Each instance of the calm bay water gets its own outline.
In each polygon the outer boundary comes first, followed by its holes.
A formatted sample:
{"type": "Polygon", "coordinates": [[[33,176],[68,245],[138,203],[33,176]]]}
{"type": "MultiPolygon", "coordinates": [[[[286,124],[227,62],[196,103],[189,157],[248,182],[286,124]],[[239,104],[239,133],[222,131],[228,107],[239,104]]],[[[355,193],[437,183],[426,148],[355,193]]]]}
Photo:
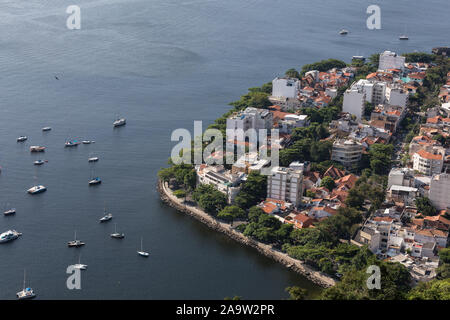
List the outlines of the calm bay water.
{"type": "Polygon", "coordinates": [[[449,1],[376,1],[382,10],[382,30],[372,31],[365,28],[366,8],[373,1],[312,1],[250,0],[246,1],[118,0],[26,0],[0,0],[0,164],[3,168],[0,178],[0,205],[2,212],[7,203],[18,210],[14,217],[0,217],[0,232],[13,228],[24,233],[19,240],[0,246],[0,299],[12,299],[21,287],[24,267],[31,285],[42,299],[221,299],[227,296],[240,295],[248,299],[281,299],[287,297],[284,288],[290,285],[304,286],[314,295],[320,290],[303,278],[268,259],[162,204],[155,189],[157,170],[165,164],[171,150],[170,133],[177,128],[193,129],[193,120],[204,120],[204,128],[228,109],[227,103],[238,98],[249,87],[266,83],[289,68],[331,57],[349,61],[352,55],[367,55],[387,49],[399,52],[430,51],[433,46],[447,45],[449,1]],[[89,270],[82,272],[82,290],[67,290],[65,267],[78,262],[78,253],[89,270]],[[82,30],[66,30],[66,7],[72,4],[81,6],[82,30]],[[108,237],[114,227],[113,222],[99,225],[105,203],[126,239],[117,241],[108,237]],[[64,141],[69,137],[96,140],[95,144],[64,149],[64,141]],[[80,249],[67,249],[66,242],[73,239],[74,230],[87,245],[80,249]],[[48,192],[35,196],[26,195],[26,190],[37,183],[47,185],[48,192]],[[141,235],[151,256],[146,260],[136,255],[141,235]],[[127,126],[113,131],[112,122],[117,114],[127,117],[127,126]],[[101,186],[88,188],[87,183],[93,171],[104,180],[101,186]],[[47,145],[46,154],[29,154],[29,145],[47,145]],[[411,40],[403,42],[396,40],[406,27],[411,40]],[[89,154],[97,154],[101,160],[94,165],[87,164],[89,154]],[[30,138],[23,145],[15,142],[16,137],[23,134],[30,138]],[[35,159],[47,159],[48,163],[36,168],[32,163],[35,159]],[[344,38],[336,34],[343,27],[351,33],[344,38]],[[39,129],[50,125],[54,130],[45,134],[39,129]]]}

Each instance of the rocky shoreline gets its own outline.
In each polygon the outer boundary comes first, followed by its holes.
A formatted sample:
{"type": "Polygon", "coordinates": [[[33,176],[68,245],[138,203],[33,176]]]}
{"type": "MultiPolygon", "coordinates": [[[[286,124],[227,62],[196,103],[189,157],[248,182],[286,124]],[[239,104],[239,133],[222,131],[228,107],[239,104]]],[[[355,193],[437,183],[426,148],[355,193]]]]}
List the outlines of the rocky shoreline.
{"type": "Polygon", "coordinates": [[[234,229],[228,224],[217,220],[198,208],[193,206],[183,204],[183,201],[177,198],[172,194],[171,190],[166,187],[166,185],[159,180],[158,183],[157,188],[160,194],[161,200],[170,206],[178,210],[191,216],[214,230],[225,234],[236,241],[253,248],[257,250],[262,254],[280,263],[290,269],[302,275],[312,282],[324,288],[330,287],[335,285],[335,280],[329,276],[308,266],[302,262],[293,258],[282,252],[274,249],[269,245],[264,244],[249,238],[234,229]]]}

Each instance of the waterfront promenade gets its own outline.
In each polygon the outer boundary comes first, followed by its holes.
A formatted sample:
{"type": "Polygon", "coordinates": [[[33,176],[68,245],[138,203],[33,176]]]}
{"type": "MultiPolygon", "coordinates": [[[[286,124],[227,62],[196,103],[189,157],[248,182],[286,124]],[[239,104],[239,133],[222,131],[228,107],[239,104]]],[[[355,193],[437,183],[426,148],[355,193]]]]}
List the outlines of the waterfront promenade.
{"type": "Polygon", "coordinates": [[[330,287],[335,285],[335,280],[329,276],[319,271],[315,270],[304,263],[291,257],[287,254],[273,248],[269,245],[256,241],[245,236],[240,232],[236,230],[229,224],[218,220],[208,214],[196,206],[185,203],[183,199],[178,199],[168,187],[166,183],[162,183],[159,179],[158,184],[158,188],[162,200],[167,204],[182,212],[191,216],[215,230],[225,234],[236,241],[248,246],[252,247],[257,250],[262,254],[280,263],[294,271],[304,276],[316,284],[325,288],[330,287]]]}

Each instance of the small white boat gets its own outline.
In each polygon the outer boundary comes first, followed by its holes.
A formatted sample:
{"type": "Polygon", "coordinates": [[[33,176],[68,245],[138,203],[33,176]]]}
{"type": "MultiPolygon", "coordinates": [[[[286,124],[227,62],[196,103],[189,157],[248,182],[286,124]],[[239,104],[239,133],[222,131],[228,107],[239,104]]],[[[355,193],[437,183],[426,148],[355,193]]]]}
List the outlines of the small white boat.
{"type": "Polygon", "coordinates": [[[124,118],[119,118],[121,119],[117,119],[113,122],[113,126],[116,127],[122,126],[126,124],[126,119],[124,118]]]}
{"type": "Polygon", "coordinates": [[[116,229],[117,224],[115,224],[115,232],[110,235],[113,238],[120,239],[124,238],[124,234],[122,233],[118,233],[117,231],[117,227],[116,229]]]}
{"type": "Polygon", "coordinates": [[[0,234],[0,243],[4,243],[15,240],[20,236],[23,234],[14,230],[9,230],[0,234]]]}
{"type": "Polygon", "coordinates": [[[80,253],[78,263],[72,266],[76,269],[82,270],[86,270],[88,266],[89,265],[83,264],[80,263],[81,254],[80,253]]]}
{"type": "Polygon", "coordinates": [[[26,273],[24,269],[24,273],[23,290],[21,291],[16,293],[16,297],[20,300],[31,299],[35,297],[36,297],[36,295],[33,290],[33,289],[29,287],[27,289],[25,285],[26,279],[26,273]]]}
{"type": "Polygon", "coordinates": [[[48,189],[45,186],[41,185],[37,185],[35,186],[34,186],[27,190],[27,192],[34,195],[35,194],[41,193],[46,191],[48,189]]]}
{"type": "Polygon", "coordinates": [[[34,160],[34,165],[41,165],[45,163],[47,161],[41,160],[36,160],[35,162],[34,160]]]}
{"type": "Polygon", "coordinates": [[[340,30],[339,33],[340,35],[344,35],[348,34],[348,30],[344,29],[340,30]]]}
{"type": "Polygon", "coordinates": [[[110,213],[106,214],[101,218],[99,220],[101,223],[104,222],[110,221],[113,217],[114,216],[110,213]]]}
{"type": "Polygon", "coordinates": [[[96,162],[100,159],[97,157],[90,157],[89,159],[88,157],[88,162],[96,162]]]}
{"type": "Polygon", "coordinates": [[[16,213],[16,209],[14,208],[10,208],[12,209],[9,209],[5,211],[4,210],[4,214],[5,216],[14,215],[16,213]]]}
{"type": "Polygon", "coordinates": [[[27,140],[28,139],[27,136],[21,136],[17,138],[17,142],[23,142],[27,140]]]}
{"type": "Polygon", "coordinates": [[[41,146],[30,146],[30,152],[44,152],[46,148],[47,147],[41,146]]]}
{"type": "Polygon", "coordinates": [[[73,241],[69,241],[68,243],[68,247],[79,247],[85,245],[85,243],[81,241],[76,239],[76,230],[75,232],[75,236],[73,241]]]}
{"type": "Polygon", "coordinates": [[[45,131],[50,131],[53,129],[50,127],[45,127],[41,129],[43,130],[41,131],[47,132],[45,131]]]}
{"type": "Polygon", "coordinates": [[[399,38],[399,40],[409,40],[409,37],[406,35],[400,35],[399,38]]]}
{"type": "Polygon", "coordinates": [[[84,144],[88,144],[95,143],[95,141],[89,140],[83,140],[82,143],[84,144]]]}
{"type": "Polygon", "coordinates": [[[101,184],[102,180],[98,177],[96,177],[94,178],[89,181],[89,185],[96,185],[101,184]]]}
{"type": "Polygon", "coordinates": [[[141,236],[141,247],[140,252],[138,249],[137,253],[141,256],[144,257],[148,257],[149,255],[149,253],[144,251],[143,248],[143,239],[141,236]]]}

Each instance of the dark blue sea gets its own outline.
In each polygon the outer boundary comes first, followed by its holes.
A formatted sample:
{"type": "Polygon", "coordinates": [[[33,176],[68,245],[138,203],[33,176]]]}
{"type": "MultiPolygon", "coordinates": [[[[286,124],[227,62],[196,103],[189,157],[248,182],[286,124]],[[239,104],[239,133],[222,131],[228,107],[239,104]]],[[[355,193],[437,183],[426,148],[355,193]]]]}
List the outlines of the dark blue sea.
{"type": "Polygon", "coordinates": [[[285,287],[295,285],[307,288],[313,297],[320,289],[297,274],[162,204],[156,191],[156,172],[166,164],[173,144],[170,140],[171,132],[178,127],[193,130],[193,120],[204,120],[204,128],[229,109],[228,103],[239,98],[250,87],[264,84],[290,68],[328,58],[342,59],[349,62],[353,55],[368,55],[388,49],[398,52],[429,51],[435,46],[448,45],[450,2],[441,0],[419,1],[314,0],[223,0],[0,0],[0,208],[16,207],[16,216],[0,217],[0,232],[13,228],[24,234],[14,242],[0,245],[0,299],[14,299],[16,292],[22,289],[23,273],[26,268],[28,286],[33,287],[40,299],[222,299],[227,296],[239,295],[246,299],[286,299],[285,287]],[[81,290],[67,290],[67,266],[78,262],[79,254],[89,269],[82,272],[81,290]],[[368,30],[366,9],[371,3],[381,6],[382,30],[368,30]],[[81,30],[68,30],[66,7],[77,4],[81,9],[81,30]],[[94,144],[63,148],[67,138],[96,140],[94,144]],[[26,190],[37,183],[47,186],[48,192],[35,196],[27,195],[26,190]],[[86,245],[80,249],[68,248],[66,243],[74,238],[74,230],[86,245]],[[117,114],[127,118],[127,126],[114,130],[111,125],[117,114]],[[136,254],[142,236],[150,257],[146,260],[136,254]],[[109,223],[99,224],[105,205],[115,218],[109,223]],[[110,239],[115,223],[126,236],[123,240],[110,239]],[[48,148],[44,154],[30,154],[29,145],[43,145],[48,148]],[[88,187],[88,181],[92,175],[99,175],[103,181],[98,187],[88,187]],[[97,155],[101,160],[93,165],[86,162],[89,155],[97,155]],[[411,40],[401,42],[397,37],[406,31],[411,40]],[[15,142],[18,135],[28,135],[26,143],[15,142]],[[33,166],[35,159],[49,160],[43,166],[33,166]],[[350,33],[343,38],[337,31],[347,28],[350,33]],[[52,131],[44,133],[40,130],[45,126],[52,126],[52,131]]]}

